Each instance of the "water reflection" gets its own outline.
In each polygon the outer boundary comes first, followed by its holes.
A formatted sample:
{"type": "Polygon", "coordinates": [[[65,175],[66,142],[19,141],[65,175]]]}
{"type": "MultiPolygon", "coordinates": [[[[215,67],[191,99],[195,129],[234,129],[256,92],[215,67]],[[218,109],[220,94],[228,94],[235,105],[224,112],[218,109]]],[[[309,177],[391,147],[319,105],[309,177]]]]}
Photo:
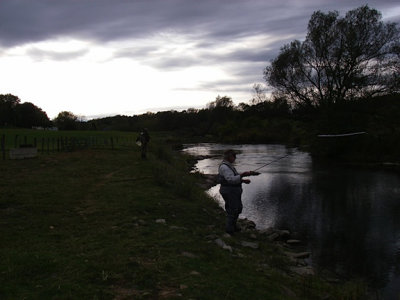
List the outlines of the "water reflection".
{"type": "MultiPolygon", "coordinates": [[[[343,276],[360,277],[366,278],[375,288],[382,288],[382,299],[398,299],[400,291],[400,177],[393,173],[314,163],[307,153],[294,149],[288,149],[280,145],[233,145],[203,144],[187,146],[186,152],[196,155],[209,155],[213,157],[199,161],[197,168],[202,172],[209,174],[216,174],[223,151],[232,147],[239,152],[236,164],[239,171],[252,170],[285,155],[291,155],[260,170],[261,175],[251,178],[252,184],[244,185],[243,202],[244,208],[242,217],[246,217],[256,222],[258,228],[276,227],[298,233],[312,252],[312,261],[317,266],[334,271],[343,276]]],[[[218,192],[219,186],[215,186],[208,192],[222,204],[222,200],[218,192]]]]}

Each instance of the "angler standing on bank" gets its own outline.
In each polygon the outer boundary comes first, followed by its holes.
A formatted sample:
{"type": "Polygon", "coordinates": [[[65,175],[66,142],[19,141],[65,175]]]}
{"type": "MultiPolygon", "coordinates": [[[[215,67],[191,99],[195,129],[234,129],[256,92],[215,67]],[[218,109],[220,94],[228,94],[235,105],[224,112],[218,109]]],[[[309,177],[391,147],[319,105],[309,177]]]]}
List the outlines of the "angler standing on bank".
{"type": "Polygon", "coordinates": [[[146,158],[147,152],[147,144],[148,144],[150,140],[150,136],[146,128],[142,128],[144,129],[139,133],[139,135],[136,140],[137,146],[138,144],[141,148],[141,158],[144,159],[146,158]]]}
{"type": "Polygon", "coordinates": [[[237,220],[243,208],[241,199],[242,191],[242,183],[249,184],[251,180],[247,179],[243,179],[243,177],[259,174],[257,172],[249,171],[239,174],[233,164],[236,159],[236,153],[232,150],[227,150],[224,154],[224,158],[222,162],[219,167],[218,174],[219,183],[221,183],[220,192],[225,202],[225,209],[227,214],[226,229],[226,233],[232,234],[235,232],[240,231],[240,229],[237,225],[237,220]]]}

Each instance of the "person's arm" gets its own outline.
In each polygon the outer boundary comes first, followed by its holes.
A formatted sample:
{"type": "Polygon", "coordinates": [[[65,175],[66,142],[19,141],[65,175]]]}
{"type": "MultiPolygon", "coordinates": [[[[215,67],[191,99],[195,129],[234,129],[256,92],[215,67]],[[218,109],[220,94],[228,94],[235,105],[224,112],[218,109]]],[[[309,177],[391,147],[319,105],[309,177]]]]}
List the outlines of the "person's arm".
{"type": "Polygon", "coordinates": [[[251,171],[248,171],[241,173],[240,176],[243,177],[251,176],[251,174],[252,176],[251,171]]]}
{"type": "MultiPolygon", "coordinates": [[[[245,171],[247,172],[243,172],[240,174],[241,178],[249,176],[255,175],[255,172],[251,171],[245,171]]],[[[241,182],[247,184],[251,183],[252,182],[248,179],[241,179],[241,182]]]]}
{"type": "MultiPolygon", "coordinates": [[[[251,174],[251,172],[249,171],[245,171],[247,172],[244,172],[240,174],[241,178],[248,176],[252,175],[251,174]]],[[[248,184],[251,182],[249,179],[241,179],[242,184],[243,183],[248,184]]]]}

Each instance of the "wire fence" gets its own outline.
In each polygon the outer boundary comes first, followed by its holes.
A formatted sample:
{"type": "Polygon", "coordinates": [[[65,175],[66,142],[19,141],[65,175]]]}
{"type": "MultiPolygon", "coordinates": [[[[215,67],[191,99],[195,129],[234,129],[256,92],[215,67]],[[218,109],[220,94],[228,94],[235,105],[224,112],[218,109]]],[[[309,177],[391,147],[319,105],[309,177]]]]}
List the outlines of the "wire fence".
{"type": "Polygon", "coordinates": [[[135,137],[120,137],[116,136],[106,137],[97,136],[77,137],[66,136],[52,137],[33,137],[16,135],[12,136],[2,134],[0,137],[0,148],[2,160],[12,158],[10,154],[19,149],[35,149],[36,152],[42,154],[47,154],[59,152],[68,152],[85,149],[107,149],[114,150],[133,146],[136,141],[135,137]]]}

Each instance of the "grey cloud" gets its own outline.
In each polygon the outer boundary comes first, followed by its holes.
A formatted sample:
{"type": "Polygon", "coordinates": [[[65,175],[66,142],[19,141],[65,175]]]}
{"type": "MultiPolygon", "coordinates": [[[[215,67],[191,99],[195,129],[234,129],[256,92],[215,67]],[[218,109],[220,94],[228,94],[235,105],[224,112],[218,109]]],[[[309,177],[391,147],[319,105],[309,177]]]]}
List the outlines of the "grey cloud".
{"type": "Polygon", "coordinates": [[[128,58],[133,60],[140,61],[144,64],[151,66],[158,69],[167,70],[174,70],[202,64],[205,63],[201,56],[197,52],[195,57],[190,51],[186,54],[176,53],[162,49],[161,50],[159,46],[155,45],[153,46],[143,46],[133,47],[116,50],[112,57],[117,58],[128,58]]]}
{"type": "Polygon", "coordinates": [[[199,48],[197,44],[193,48],[188,48],[185,52],[169,50],[168,51],[162,50],[157,45],[151,46],[140,46],[121,49],[118,50],[112,55],[116,58],[130,58],[134,60],[140,60],[153,67],[165,70],[183,68],[195,66],[203,66],[208,65],[236,63],[245,62],[250,64],[255,63],[267,63],[279,49],[274,44],[270,45],[265,42],[263,46],[262,42],[257,48],[243,48],[238,45],[238,49],[223,52],[219,51],[224,45],[214,43],[211,48],[199,48]]]}
{"type": "Polygon", "coordinates": [[[263,76],[263,72],[265,68],[267,65],[267,63],[262,62],[258,63],[250,64],[244,63],[237,65],[232,66],[230,69],[232,76],[251,82],[262,80],[263,76]]]}
{"type": "Polygon", "coordinates": [[[42,50],[34,47],[31,48],[27,50],[27,55],[36,60],[52,60],[63,61],[75,59],[85,55],[89,52],[87,49],[85,49],[74,51],[65,52],[51,51],[42,50]]]}
{"type": "MultiPolygon", "coordinates": [[[[343,8],[348,9],[363,5],[364,1],[349,1],[341,0],[337,1],[317,0],[300,1],[292,0],[279,0],[264,1],[258,0],[238,1],[221,1],[207,0],[197,1],[175,0],[154,0],[150,1],[136,0],[129,1],[123,0],[81,0],[77,1],[67,0],[62,1],[46,0],[1,0],[0,5],[0,45],[7,47],[62,36],[67,36],[87,39],[100,42],[107,42],[122,39],[145,38],[159,32],[171,30],[184,34],[197,33],[216,42],[229,40],[257,33],[270,33],[274,34],[276,30],[287,33],[294,30],[298,32],[304,31],[308,20],[312,12],[319,9],[324,10],[330,10],[343,8]]],[[[386,9],[398,5],[396,1],[387,0],[383,1],[373,0],[369,4],[374,7],[386,9]]]]}
{"type": "Polygon", "coordinates": [[[268,56],[265,49],[250,49],[242,50],[244,49],[240,50],[234,51],[223,56],[218,59],[223,59],[226,61],[233,62],[237,61],[256,62],[266,62],[268,56]]]}
{"type": "MultiPolygon", "coordinates": [[[[0,0],[0,48],[5,48],[58,38],[81,39],[96,44],[108,44],[115,48],[113,58],[127,58],[138,60],[147,65],[164,70],[175,70],[193,66],[220,65],[237,79],[227,82],[205,83],[199,84],[199,88],[214,89],[245,90],[248,85],[250,90],[253,82],[262,81],[262,71],[269,61],[275,57],[283,45],[294,39],[304,38],[310,16],[315,10],[328,11],[337,10],[342,14],[349,10],[366,4],[364,0],[243,0],[204,0],[198,1],[176,0],[39,0],[0,0]],[[152,40],[167,33],[173,33],[186,39],[193,46],[184,52],[165,50],[164,45],[152,40]],[[274,37],[274,43],[259,43],[258,48],[246,49],[240,47],[243,38],[258,37],[274,37]],[[115,47],[120,40],[137,42],[130,47],[122,48],[115,47]],[[222,54],[219,50],[228,43],[238,45],[229,52],[222,54]]],[[[45,51],[32,47],[27,54],[37,59],[50,59],[61,60],[72,59],[85,55],[87,50],[68,52],[45,51]]],[[[398,0],[369,0],[369,6],[384,12],[399,7],[398,0]]],[[[175,41],[165,41],[172,50],[175,41]]],[[[400,16],[392,16],[392,20],[398,20],[400,16]]]]}
{"type": "Polygon", "coordinates": [[[229,96],[231,93],[235,93],[250,94],[252,89],[253,84],[257,81],[250,82],[237,78],[239,79],[227,80],[220,80],[209,82],[198,82],[196,86],[191,88],[176,88],[176,90],[183,91],[202,91],[200,90],[212,91],[218,94],[225,94],[229,96]]]}
{"type": "Polygon", "coordinates": [[[142,46],[138,45],[140,46],[118,49],[116,50],[113,55],[114,58],[130,58],[134,59],[138,58],[140,59],[148,56],[149,55],[154,54],[155,51],[157,51],[158,47],[154,46],[142,46]]]}
{"type": "Polygon", "coordinates": [[[167,30],[185,31],[192,29],[204,20],[205,16],[212,16],[206,12],[212,11],[212,1],[207,1],[200,3],[171,0],[167,1],[163,0],[148,1],[100,0],[93,1],[89,0],[72,1],[68,0],[63,1],[41,0],[1,0],[0,5],[0,42],[3,46],[12,46],[67,35],[102,42],[107,42],[116,40],[148,37],[155,33],[167,30]]]}
{"type": "Polygon", "coordinates": [[[197,59],[199,58],[191,57],[184,57],[174,56],[176,57],[162,58],[163,57],[159,58],[153,60],[149,62],[149,65],[151,65],[154,67],[165,70],[175,70],[201,65],[201,60],[197,59]]]}

